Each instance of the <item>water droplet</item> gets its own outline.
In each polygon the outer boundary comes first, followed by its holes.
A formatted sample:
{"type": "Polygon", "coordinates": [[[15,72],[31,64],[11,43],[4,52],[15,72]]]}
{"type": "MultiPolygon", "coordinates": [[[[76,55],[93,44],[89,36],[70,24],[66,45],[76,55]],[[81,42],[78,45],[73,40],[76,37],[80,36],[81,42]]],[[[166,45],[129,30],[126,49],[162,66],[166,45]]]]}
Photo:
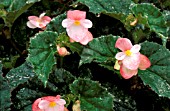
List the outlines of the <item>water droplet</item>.
{"type": "Polygon", "coordinates": [[[128,102],[127,98],[126,100],[125,98],[125,102],[128,102]]]}
{"type": "Polygon", "coordinates": [[[50,44],[50,47],[54,45],[52,44],[50,44]]]}
{"type": "Polygon", "coordinates": [[[19,73],[22,73],[22,70],[19,70],[19,73]]]}
{"type": "Polygon", "coordinates": [[[96,13],[96,17],[100,17],[101,14],[98,13],[97,15],[96,13]]]}
{"type": "Polygon", "coordinates": [[[76,4],[72,6],[74,7],[75,8],[79,5],[76,4]]]}

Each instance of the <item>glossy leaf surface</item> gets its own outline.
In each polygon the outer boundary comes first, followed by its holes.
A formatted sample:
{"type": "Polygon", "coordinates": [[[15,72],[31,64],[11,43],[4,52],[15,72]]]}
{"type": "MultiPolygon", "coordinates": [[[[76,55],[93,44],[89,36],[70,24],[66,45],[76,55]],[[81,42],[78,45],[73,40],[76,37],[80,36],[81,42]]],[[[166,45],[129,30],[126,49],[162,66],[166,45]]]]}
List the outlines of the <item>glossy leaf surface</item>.
{"type": "Polygon", "coordinates": [[[150,86],[159,96],[169,97],[170,98],[170,65],[170,51],[164,47],[158,44],[150,42],[144,42],[142,45],[141,53],[147,56],[150,60],[152,65],[151,66],[151,67],[146,70],[140,71],[139,70],[139,75],[145,84],[150,86]]]}
{"type": "Polygon", "coordinates": [[[157,33],[162,39],[163,43],[166,43],[166,41],[168,34],[167,36],[168,30],[168,28],[167,28],[165,19],[163,15],[158,8],[157,8],[153,5],[148,3],[148,4],[146,3],[142,3],[144,4],[138,4],[133,6],[132,9],[132,10],[134,14],[137,18],[137,19],[142,16],[144,20],[145,19],[148,21],[144,24],[142,24],[146,26],[149,25],[149,28],[153,31],[157,33]]]}
{"type": "Polygon", "coordinates": [[[56,39],[58,36],[59,35],[55,32],[47,31],[44,32],[41,32],[35,35],[35,37],[31,38],[29,50],[29,55],[27,59],[27,60],[31,62],[34,68],[34,70],[39,79],[41,79],[45,86],[49,77],[49,75],[52,70],[53,65],[56,63],[54,55],[56,52],[56,39]]]}
{"type": "Polygon", "coordinates": [[[81,53],[81,58],[80,65],[82,64],[89,63],[93,61],[95,62],[102,63],[109,61],[115,61],[115,54],[116,54],[118,50],[115,47],[115,43],[118,37],[118,36],[109,35],[107,36],[102,36],[98,38],[93,39],[93,41],[89,42],[89,43],[85,49],[84,47],[82,54],[81,53]]]}
{"type": "Polygon", "coordinates": [[[100,110],[101,111],[112,111],[113,109],[113,96],[104,88],[97,82],[91,80],[85,79],[78,79],[74,81],[73,84],[70,85],[70,89],[74,95],[80,96],[81,106],[81,110],[96,111],[100,110]]]}
{"type": "Polygon", "coordinates": [[[124,22],[125,19],[127,15],[129,15],[131,13],[130,6],[135,4],[133,3],[135,2],[133,2],[130,0],[87,0],[89,1],[85,0],[78,0],[78,2],[82,3],[89,7],[90,11],[91,12],[95,14],[98,14],[103,13],[113,17],[120,20],[120,21],[124,22]]]}

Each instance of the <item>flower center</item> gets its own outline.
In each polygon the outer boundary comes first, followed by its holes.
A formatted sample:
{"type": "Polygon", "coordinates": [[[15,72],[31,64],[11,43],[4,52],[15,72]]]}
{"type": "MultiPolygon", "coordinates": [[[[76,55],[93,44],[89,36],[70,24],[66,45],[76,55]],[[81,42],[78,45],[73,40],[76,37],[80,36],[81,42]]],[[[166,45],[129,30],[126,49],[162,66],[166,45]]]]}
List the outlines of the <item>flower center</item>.
{"type": "Polygon", "coordinates": [[[128,51],[125,51],[125,53],[127,56],[131,56],[132,52],[130,50],[126,50],[128,51]]]}
{"type": "Polygon", "coordinates": [[[80,26],[80,21],[79,20],[75,20],[74,24],[78,26],[79,24],[80,26]]]}
{"type": "Polygon", "coordinates": [[[53,107],[57,105],[56,104],[55,102],[50,102],[49,107],[53,107]]]}
{"type": "Polygon", "coordinates": [[[36,22],[41,23],[43,21],[41,19],[37,19],[36,22]]]}

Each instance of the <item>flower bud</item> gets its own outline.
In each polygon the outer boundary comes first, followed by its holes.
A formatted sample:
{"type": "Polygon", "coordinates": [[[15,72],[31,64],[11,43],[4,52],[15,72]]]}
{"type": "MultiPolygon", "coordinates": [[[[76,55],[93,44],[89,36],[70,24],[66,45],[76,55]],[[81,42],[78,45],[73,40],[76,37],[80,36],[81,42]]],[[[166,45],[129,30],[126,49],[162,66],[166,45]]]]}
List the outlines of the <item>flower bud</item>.
{"type": "Polygon", "coordinates": [[[58,44],[57,46],[57,50],[59,55],[64,57],[65,56],[70,54],[70,51],[69,53],[65,47],[60,47],[58,44]]]}

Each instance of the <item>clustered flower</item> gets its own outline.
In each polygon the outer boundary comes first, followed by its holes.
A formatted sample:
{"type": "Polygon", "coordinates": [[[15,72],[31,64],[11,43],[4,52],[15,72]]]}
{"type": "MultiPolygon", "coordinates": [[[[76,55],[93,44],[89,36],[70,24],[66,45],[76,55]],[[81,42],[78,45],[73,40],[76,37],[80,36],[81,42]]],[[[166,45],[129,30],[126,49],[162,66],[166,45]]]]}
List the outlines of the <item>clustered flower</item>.
{"type": "MultiPolygon", "coordinates": [[[[114,67],[115,69],[120,70],[120,73],[123,78],[128,79],[137,74],[138,72],[138,68],[141,70],[145,70],[151,66],[150,60],[144,55],[139,52],[141,48],[142,47],[138,44],[137,44],[133,46],[130,40],[126,38],[119,38],[116,42],[115,47],[121,50],[123,52],[118,52],[115,57],[117,60],[114,67]]],[[[66,29],[67,33],[70,38],[70,42],[79,42],[84,45],[93,40],[93,36],[92,35],[87,29],[92,27],[92,23],[90,20],[86,19],[86,12],[84,11],[74,10],[72,11],[68,11],[67,14],[67,18],[62,21],[62,26],[66,29]]],[[[32,111],[69,111],[63,106],[67,103],[64,99],[60,99],[60,95],[55,96],[57,97],[52,96],[48,96],[39,98],[33,103],[32,107],[32,111]]],[[[41,13],[39,17],[35,16],[30,16],[28,17],[29,21],[27,22],[27,26],[30,28],[38,28],[45,29],[46,25],[51,22],[51,18],[47,16],[43,16],[45,15],[45,13],[41,13]]],[[[70,54],[65,47],[60,47],[60,45],[56,45],[57,47],[57,51],[60,56],[65,56],[70,54]]],[[[75,106],[75,109],[80,109],[79,107],[79,103],[78,106],[75,106]]]]}
{"type": "MultiPolygon", "coordinates": [[[[70,42],[79,42],[84,45],[89,44],[87,43],[93,40],[93,36],[92,35],[87,29],[92,27],[92,22],[90,20],[86,19],[86,12],[84,11],[74,10],[72,11],[68,11],[67,14],[67,19],[64,19],[62,22],[62,26],[66,28],[67,33],[70,38],[70,42]]],[[[46,28],[46,25],[50,23],[51,19],[49,16],[45,16],[45,13],[41,13],[39,17],[35,16],[29,16],[28,19],[27,25],[28,27],[33,29],[35,28],[39,28],[43,30],[47,29],[46,28]]],[[[60,47],[58,44],[57,46],[57,51],[60,56],[65,56],[70,54],[65,47],[60,47]]]]}
{"type": "Polygon", "coordinates": [[[51,19],[49,16],[45,16],[45,13],[42,13],[42,15],[41,13],[39,17],[35,16],[29,16],[28,18],[29,22],[28,20],[27,25],[29,28],[35,29],[33,28],[41,28],[43,31],[45,29],[47,24],[50,23],[51,19]]]}
{"type": "Polygon", "coordinates": [[[92,22],[89,20],[84,18],[86,18],[86,12],[84,11],[74,10],[72,11],[68,11],[67,14],[67,19],[65,19],[62,21],[62,25],[65,29],[66,28],[67,33],[70,38],[70,41],[75,42],[73,41],[78,42],[79,42],[84,45],[85,45],[89,42],[93,40],[93,36],[92,35],[88,30],[88,28],[91,28],[92,26],[92,22]]]}
{"type": "Polygon", "coordinates": [[[33,103],[32,107],[32,111],[69,111],[63,106],[67,103],[66,102],[64,99],[60,99],[60,95],[55,96],[57,97],[53,96],[48,96],[39,98],[33,103]]]}
{"type": "Polygon", "coordinates": [[[120,73],[123,78],[128,79],[137,74],[138,72],[138,67],[141,70],[145,70],[151,66],[150,60],[144,55],[139,52],[139,51],[141,48],[142,47],[138,44],[137,44],[133,46],[130,40],[126,38],[118,38],[118,40],[116,42],[115,47],[121,50],[123,52],[118,52],[115,57],[117,59],[116,63],[114,67],[115,69],[120,70],[120,73]]]}

